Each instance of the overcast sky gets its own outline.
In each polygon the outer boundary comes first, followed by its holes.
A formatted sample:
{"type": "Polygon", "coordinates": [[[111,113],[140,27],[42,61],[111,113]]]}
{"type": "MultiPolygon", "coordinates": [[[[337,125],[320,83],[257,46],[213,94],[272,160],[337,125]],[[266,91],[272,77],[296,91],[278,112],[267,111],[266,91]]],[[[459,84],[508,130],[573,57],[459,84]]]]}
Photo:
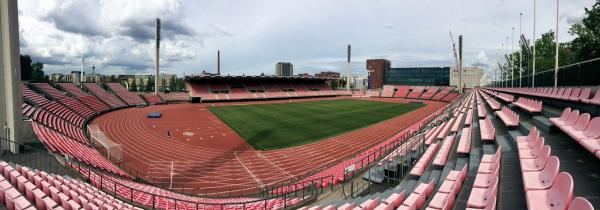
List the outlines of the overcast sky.
{"type": "MultiPolygon", "coordinates": [[[[519,13],[523,11],[523,33],[531,38],[533,27],[533,0],[306,0],[163,0],[19,0],[19,13],[21,53],[31,55],[33,60],[44,62],[47,73],[63,72],[79,70],[81,53],[85,54],[86,71],[91,71],[91,66],[96,66],[97,72],[105,74],[149,74],[153,73],[155,17],[160,17],[162,21],[161,70],[169,73],[186,74],[198,74],[203,70],[216,71],[216,53],[220,48],[222,57],[222,74],[242,75],[274,74],[276,62],[286,61],[294,63],[294,73],[329,71],[345,71],[346,44],[351,44],[353,52],[352,72],[365,75],[365,60],[371,58],[385,58],[391,60],[393,67],[436,66],[453,66],[454,62],[449,30],[456,36],[461,33],[464,37],[464,64],[480,66],[486,69],[495,64],[502,42],[511,45],[505,38],[511,36],[511,28],[515,26],[515,38],[519,32],[519,13]]],[[[560,42],[573,39],[567,32],[570,25],[580,21],[584,16],[584,8],[593,6],[594,0],[569,0],[560,2],[560,42]]],[[[538,0],[537,35],[555,28],[556,0],[538,0]]]]}

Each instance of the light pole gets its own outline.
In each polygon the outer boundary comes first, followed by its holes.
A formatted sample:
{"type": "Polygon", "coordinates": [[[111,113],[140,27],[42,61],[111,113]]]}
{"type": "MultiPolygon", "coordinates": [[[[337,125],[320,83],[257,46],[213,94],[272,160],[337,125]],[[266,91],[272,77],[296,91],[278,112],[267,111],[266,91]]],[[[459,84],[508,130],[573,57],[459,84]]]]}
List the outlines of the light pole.
{"type": "Polygon", "coordinates": [[[511,88],[514,88],[514,67],[515,67],[514,63],[514,59],[515,59],[513,55],[514,51],[514,27],[512,27],[511,50],[510,63],[511,61],[511,88]]]}
{"type": "MultiPolygon", "coordinates": [[[[519,87],[521,88],[522,86],[522,49],[521,40],[519,37],[519,87]]],[[[519,32],[519,36],[520,38],[522,34],[522,19],[523,13],[520,13],[520,19],[519,32]]]]}
{"type": "Polygon", "coordinates": [[[558,34],[559,28],[559,0],[557,0],[556,3],[556,25],[555,44],[555,70],[554,81],[554,85],[555,89],[557,86],[558,80],[558,76],[559,66],[558,68],[559,62],[559,32],[558,34]]]}
{"type": "Polygon", "coordinates": [[[532,75],[532,87],[535,88],[535,81],[536,63],[536,0],[532,0],[534,1],[534,5],[533,12],[534,10],[533,19],[533,40],[532,38],[533,46],[533,51],[532,56],[533,54],[532,75]]]}

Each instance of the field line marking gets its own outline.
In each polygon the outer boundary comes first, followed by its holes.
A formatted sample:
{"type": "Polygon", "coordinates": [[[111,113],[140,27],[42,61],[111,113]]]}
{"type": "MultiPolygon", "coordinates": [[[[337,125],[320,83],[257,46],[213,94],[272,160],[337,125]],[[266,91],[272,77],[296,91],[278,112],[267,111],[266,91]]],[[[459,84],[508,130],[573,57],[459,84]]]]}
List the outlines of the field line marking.
{"type": "Polygon", "coordinates": [[[249,170],[239,158],[237,155],[237,151],[234,151],[234,154],[236,158],[244,168],[251,176],[259,185],[260,188],[261,186],[261,189],[264,184],[249,170]]]}
{"type": "Polygon", "coordinates": [[[270,164],[281,171],[288,175],[290,178],[294,178],[294,176],[290,174],[286,171],[284,170],[280,167],[274,164],[271,160],[264,156],[259,152],[258,151],[256,152],[258,157],[265,159],[270,164]]]}

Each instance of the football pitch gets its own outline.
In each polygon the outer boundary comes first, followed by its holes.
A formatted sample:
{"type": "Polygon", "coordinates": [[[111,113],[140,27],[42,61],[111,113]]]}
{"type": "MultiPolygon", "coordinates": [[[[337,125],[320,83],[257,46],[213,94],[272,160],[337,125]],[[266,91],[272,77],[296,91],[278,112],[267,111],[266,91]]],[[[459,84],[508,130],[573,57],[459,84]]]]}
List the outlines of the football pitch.
{"type": "Polygon", "coordinates": [[[269,150],[296,146],[306,144],[368,126],[373,124],[412,111],[424,105],[418,104],[405,104],[346,99],[328,100],[271,104],[228,106],[218,106],[210,107],[210,111],[232,128],[243,138],[257,150],[269,150]]]}

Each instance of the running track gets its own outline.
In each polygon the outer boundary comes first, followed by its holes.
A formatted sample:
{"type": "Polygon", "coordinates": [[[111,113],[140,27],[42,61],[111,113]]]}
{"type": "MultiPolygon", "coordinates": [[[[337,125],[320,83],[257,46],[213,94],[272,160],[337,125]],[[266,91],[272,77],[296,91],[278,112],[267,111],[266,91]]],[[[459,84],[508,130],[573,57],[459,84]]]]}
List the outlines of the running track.
{"type": "MultiPolygon", "coordinates": [[[[237,105],[263,103],[286,103],[290,100],[273,101],[241,102],[222,104],[180,104],[151,106],[143,108],[129,108],[106,113],[94,119],[90,124],[97,124],[104,133],[115,142],[122,145],[124,164],[147,176],[136,175],[149,181],[167,186],[171,183],[171,169],[173,164],[173,188],[202,189],[197,192],[220,193],[251,188],[256,190],[259,186],[267,185],[289,180],[293,177],[306,174],[307,172],[344,158],[358,151],[366,150],[369,146],[383,141],[387,137],[412,125],[445,105],[445,102],[425,101],[427,106],[373,125],[337,136],[302,146],[266,151],[256,151],[231,129],[211,113],[207,108],[212,105],[237,105]],[[145,118],[149,112],[163,112],[163,117],[159,120],[145,118]],[[172,136],[166,135],[169,130],[172,136]]],[[[404,103],[408,100],[393,98],[370,98],[365,100],[372,100],[404,103]]]]}

